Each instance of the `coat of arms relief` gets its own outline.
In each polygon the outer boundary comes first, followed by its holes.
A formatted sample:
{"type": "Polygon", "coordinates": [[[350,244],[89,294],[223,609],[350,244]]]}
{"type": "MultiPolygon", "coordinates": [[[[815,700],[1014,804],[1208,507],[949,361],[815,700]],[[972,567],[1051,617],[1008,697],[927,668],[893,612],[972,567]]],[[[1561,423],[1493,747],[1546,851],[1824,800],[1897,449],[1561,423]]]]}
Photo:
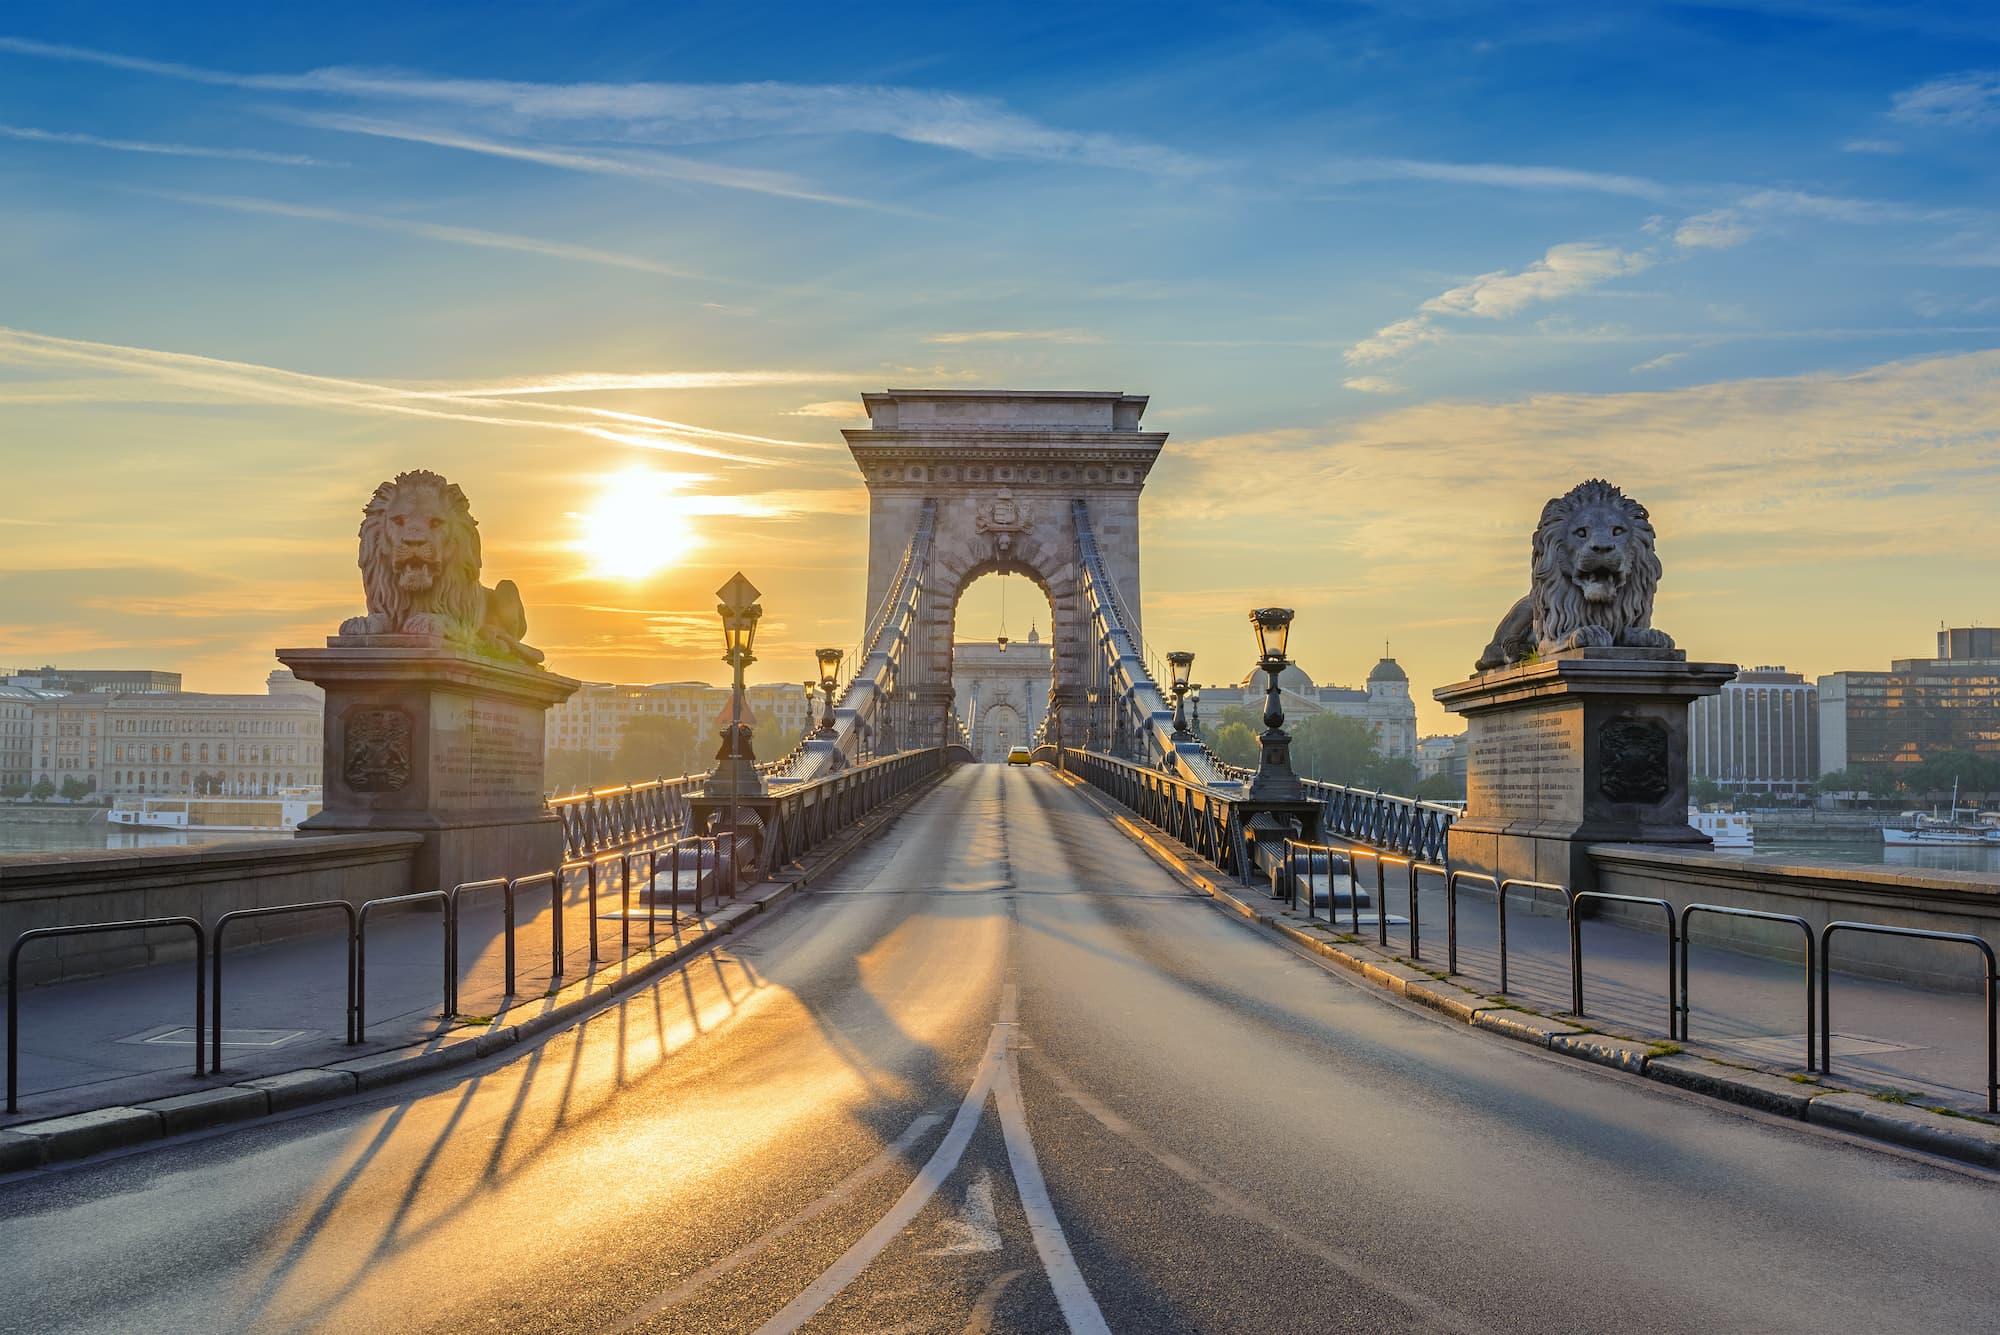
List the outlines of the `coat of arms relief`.
{"type": "Polygon", "coordinates": [[[976,531],[992,537],[996,557],[1005,558],[1010,554],[1016,536],[1026,532],[1032,524],[1031,508],[1024,502],[1015,501],[1010,490],[1002,488],[995,499],[980,507],[975,516],[976,531]]]}

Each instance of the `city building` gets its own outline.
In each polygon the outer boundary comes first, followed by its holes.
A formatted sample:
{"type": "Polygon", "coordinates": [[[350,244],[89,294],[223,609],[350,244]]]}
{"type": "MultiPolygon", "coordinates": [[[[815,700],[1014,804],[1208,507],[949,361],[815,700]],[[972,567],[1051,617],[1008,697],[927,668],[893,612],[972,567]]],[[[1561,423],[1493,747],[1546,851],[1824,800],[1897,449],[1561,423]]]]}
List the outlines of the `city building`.
{"type": "Polygon", "coordinates": [[[1003,651],[997,640],[955,642],[953,647],[952,668],[956,709],[971,738],[975,760],[1004,761],[1011,746],[1029,743],[1047,712],[1052,676],[1052,646],[1042,643],[1037,629],[1031,627],[1026,640],[1009,642],[1003,651]]]}
{"type": "Polygon", "coordinates": [[[54,693],[101,692],[121,694],[169,694],[182,690],[182,673],[153,670],[134,670],[60,669],[53,666],[45,666],[38,669],[14,669],[0,674],[0,684],[16,685],[54,693]]]}
{"type": "Polygon", "coordinates": [[[1419,738],[1416,747],[1415,759],[1420,780],[1450,772],[1454,754],[1462,734],[1440,734],[1419,738]]]}
{"type": "Polygon", "coordinates": [[[101,796],[271,795],[283,788],[320,784],[323,701],[316,690],[284,673],[273,673],[265,694],[142,693],[124,694],[95,689],[45,697],[32,704],[34,782],[46,779],[59,787],[72,778],[101,796]]]}
{"type": "MultiPolygon", "coordinates": [[[[1364,688],[1316,685],[1303,668],[1294,663],[1279,675],[1284,714],[1288,722],[1323,713],[1358,719],[1371,728],[1379,755],[1417,760],[1416,712],[1407,675],[1394,658],[1383,657],[1369,673],[1364,688]]],[[[1269,678],[1260,670],[1254,668],[1240,683],[1229,686],[1203,686],[1199,703],[1205,721],[1212,724],[1224,708],[1241,705],[1261,712],[1269,678]]]]}
{"type": "Polygon", "coordinates": [[[1808,796],[1820,772],[1820,688],[1782,667],[1762,666],[1743,670],[1716,695],[1695,699],[1689,709],[1689,777],[1709,780],[1737,793],[1766,792],[1781,796],[1808,796]]]}
{"type": "Polygon", "coordinates": [[[1936,657],[1892,660],[1888,671],[1847,671],[1819,677],[1820,769],[1824,774],[1867,763],[1914,762],[1955,751],[2000,754],[2000,630],[1984,626],[1939,629],[1936,657]]]}
{"type": "MultiPolygon", "coordinates": [[[[588,753],[608,760],[615,757],[631,719],[648,716],[675,718],[687,723],[704,744],[720,737],[721,719],[731,703],[732,688],[700,682],[657,683],[648,685],[587,682],[566,701],[548,710],[545,750],[588,753]]],[[[803,735],[809,720],[816,722],[824,701],[817,693],[810,705],[806,698],[802,683],[765,683],[746,685],[745,696],[753,727],[753,743],[761,760],[773,760],[787,753],[803,735]]]]}
{"type": "Polygon", "coordinates": [[[0,683],[0,790],[20,788],[33,783],[33,759],[34,707],[50,697],[45,693],[29,687],[0,683]]]}

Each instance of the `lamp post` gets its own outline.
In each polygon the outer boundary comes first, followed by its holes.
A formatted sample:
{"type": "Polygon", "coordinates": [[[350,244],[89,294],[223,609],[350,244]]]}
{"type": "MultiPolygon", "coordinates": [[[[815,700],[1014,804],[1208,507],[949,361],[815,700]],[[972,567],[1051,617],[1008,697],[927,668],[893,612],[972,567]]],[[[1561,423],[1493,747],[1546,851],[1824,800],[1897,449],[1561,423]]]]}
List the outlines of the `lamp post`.
{"type": "Polygon", "coordinates": [[[1186,709],[1186,698],[1190,690],[1189,679],[1194,653],[1186,651],[1172,651],[1167,654],[1171,675],[1171,688],[1175,703],[1173,727],[1173,737],[1177,740],[1189,740],[1193,735],[1188,727],[1186,709]]]}
{"type": "Polygon", "coordinates": [[[1268,675],[1259,765],[1250,787],[1250,797],[1292,801],[1303,797],[1303,789],[1291,766],[1289,755],[1290,736],[1285,730],[1279,676],[1290,663],[1285,654],[1293,610],[1288,608],[1258,608],[1250,612],[1259,647],[1258,667],[1268,675]]]}
{"type": "Polygon", "coordinates": [[[814,718],[816,702],[819,690],[818,679],[807,679],[802,683],[806,706],[803,736],[808,739],[814,735],[817,726],[814,718]]]}
{"type": "Polygon", "coordinates": [[[837,682],[837,676],[845,651],[838,648],[822,648],[815,651],[820,671],[820,685],[824,694],[825,706],[819,728],[819,736],[832,739],[836,733],[833,711],[833,695],[837,682]]]}
{"type": "Polygon", "coordinates": [[[1198,739],[1201,729],[1199,710],[1199,699],[1202,686],[1198,683],[1190,684],[1189,697],[1192,707],[1192,717],[1191,730],[1198,739]]]}
{"type": "Polygon", "coordinates": [[[1094,751],[1097,747],[1098,727],[1098,709],[1101,697],[1098,689],[1094,685],[1086,690],[1087,709],[1086,722],[1086,749],[1094,751]]]}
{"type": "Polygon", "coordinates": [[[755,756],[750,744],[750,729],[745,722],[744,688],[746,668],[755,660],[752,651],[756,626],[762,610],[757,601],[759,592],[739,571],[717,593],[725,643],[724,661],[733,668],[732,700],[724,741],[710,785],[720,783],[729,797],[728,819],[730,831],[731,877],[734,884],[738,817],[737,799],[747,790],[752,795],[762,794],[762,784],[755,770],[755,756]]]}

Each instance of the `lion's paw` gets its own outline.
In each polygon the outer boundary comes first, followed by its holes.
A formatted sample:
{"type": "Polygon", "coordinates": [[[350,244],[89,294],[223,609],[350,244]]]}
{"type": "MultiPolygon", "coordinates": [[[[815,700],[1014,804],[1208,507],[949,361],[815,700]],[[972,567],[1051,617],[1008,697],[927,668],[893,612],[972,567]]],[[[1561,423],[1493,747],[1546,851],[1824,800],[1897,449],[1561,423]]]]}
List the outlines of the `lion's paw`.
{"type": "Polygon", "coordinates": [[[1657,628],[1629,628],[1620,638],[1620,643],[1629,647],[1669,649],[1674,648],[1674,642],[1671,636],[1657,628]]]}

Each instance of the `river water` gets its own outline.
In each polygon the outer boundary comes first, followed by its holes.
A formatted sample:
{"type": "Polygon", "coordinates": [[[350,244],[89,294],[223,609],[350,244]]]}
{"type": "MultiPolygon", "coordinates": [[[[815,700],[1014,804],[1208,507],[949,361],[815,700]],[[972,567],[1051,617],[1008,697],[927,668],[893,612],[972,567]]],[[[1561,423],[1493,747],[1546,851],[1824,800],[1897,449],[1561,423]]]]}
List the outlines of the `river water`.
{"type": "Polygon", "coordinates": [[[2000,874],[2000,845],[1921,847],[1890,847],[1883,844],[1878,834],[1870,831],[1868,838],[1847,840],[1782,840],[1758,835],[1754,852],[1759,855],[1778,855],[1806,862],[1859,864],[1916,870],[1952,870],[2000,874]]]}
{"type": "Polygon", "coordinates": [[[128,848],[159,848],[282,837],[274,834],[146,831],[110,827],[104,819],[104,810],[0,806],[0,855],[45,852],[73,852],[128,848]]]}

